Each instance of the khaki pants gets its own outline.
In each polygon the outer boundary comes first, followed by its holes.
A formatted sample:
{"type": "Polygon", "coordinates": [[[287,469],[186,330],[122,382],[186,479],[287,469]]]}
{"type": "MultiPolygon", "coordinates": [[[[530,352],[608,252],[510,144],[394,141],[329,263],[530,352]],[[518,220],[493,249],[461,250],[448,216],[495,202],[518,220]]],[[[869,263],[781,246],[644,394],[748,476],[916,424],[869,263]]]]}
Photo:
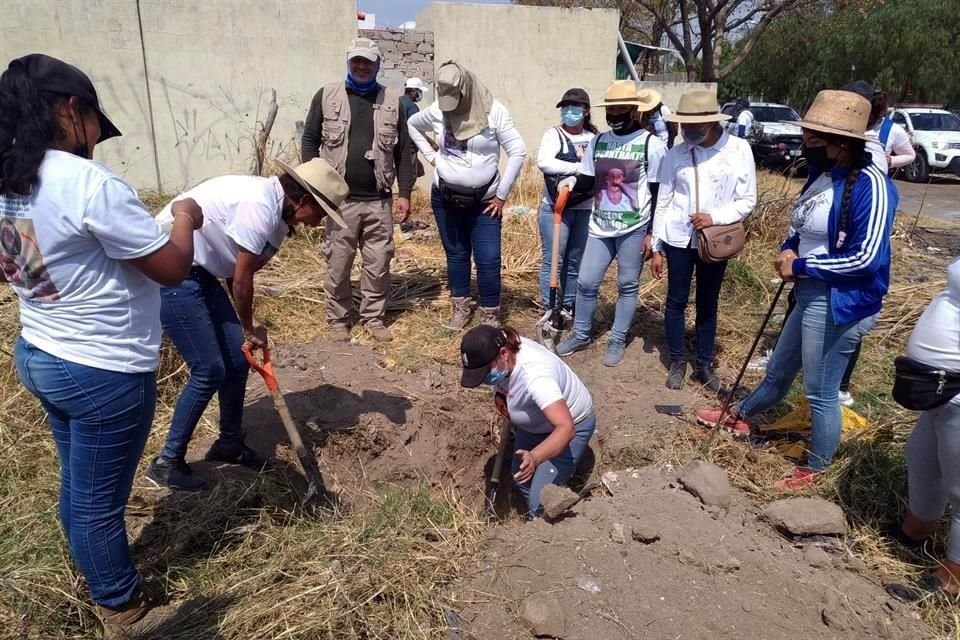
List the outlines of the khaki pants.
{"type": "Polygon", "coordinates": [[[361,322],[383,317],[390,286],[390,264],[395,252],[393,237],[392,199],[388,199],[364,201],[347,199],[339,210],[347,227],[341,228],[328,218],[326,222],[323,252],[327,262],[327,270],[324,284],[328,322],[346,324],[353,306],[350,276],[358,247],[362,260],[360,283],[362,298],[360,312],[361,322]]]}

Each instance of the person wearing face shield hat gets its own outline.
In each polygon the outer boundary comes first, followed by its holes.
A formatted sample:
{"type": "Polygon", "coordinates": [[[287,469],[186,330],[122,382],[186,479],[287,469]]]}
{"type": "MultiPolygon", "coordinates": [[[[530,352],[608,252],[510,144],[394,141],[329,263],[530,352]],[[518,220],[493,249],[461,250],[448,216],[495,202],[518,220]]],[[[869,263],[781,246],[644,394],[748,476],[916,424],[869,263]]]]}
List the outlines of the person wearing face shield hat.
{"type": "Polygon", "coordinates": [[[730,119],[720,112],[714,95],[707,91],[693,91],[682,96],[676,113],[666,117],[667,121],[679,123],[683,140],[670,149],[661,168],[661,185],[653,233],[654,252],[651,267],[655,279],[663,278],[664,259],[669,265],[667,298],[664,321],[671,363],[666,385],[670,389],[682,388],[687,368],[684,350],[685,314],[693,276],[696,272],[696,361],[693,380],[716,393],[722,388],[714,370],[717,307],[727,262],[707,263],[700,259],[696,247],[696,231],[714,225],[732,224],[747,217],[756,204],[756,169],[749,143],[725,132],[720,123],[730,119]]]}

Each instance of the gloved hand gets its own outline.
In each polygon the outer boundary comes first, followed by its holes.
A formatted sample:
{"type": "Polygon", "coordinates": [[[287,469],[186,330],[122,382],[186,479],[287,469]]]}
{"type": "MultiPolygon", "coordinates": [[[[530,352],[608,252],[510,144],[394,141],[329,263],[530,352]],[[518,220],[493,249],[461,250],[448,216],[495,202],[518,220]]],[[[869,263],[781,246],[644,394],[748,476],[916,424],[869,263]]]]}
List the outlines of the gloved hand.
{"type": "Polygon", "coordinates": [[[577,180],[576,175],[564,178],[558,182],[557,189],[559,194],[565,187],[572,192],[576,184],[577,180]]]}

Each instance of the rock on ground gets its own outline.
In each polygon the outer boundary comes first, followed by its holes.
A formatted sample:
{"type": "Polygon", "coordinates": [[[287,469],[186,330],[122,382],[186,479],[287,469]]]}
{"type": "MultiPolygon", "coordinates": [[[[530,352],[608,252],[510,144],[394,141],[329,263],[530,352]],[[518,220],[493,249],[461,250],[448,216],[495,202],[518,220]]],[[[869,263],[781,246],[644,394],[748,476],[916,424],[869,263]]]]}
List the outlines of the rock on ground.
{"type": "Polygon", "coordinates": [[[804,558],[808,564],[815,568],[825,568],[833,565],[833,560],[830,555],[817,545],[808,545],[804,550],[804,558]]]}
{"type": "Polygon", "coordinates": [[[553,484],[549,484],[542,489],[540,497],[540,501],[545,513],[546,517],[550,519],[556,519],[576,503],[579,499],[578,495],[568,488],[553,484]]]}
{"type": "Polygon", "coordinates": [[[625,526],[621,523],[614,523],[609,534],[612,541],[618,544],[624,544],[627,540],[626,531],[625,526]]]}
{"type": "Polygon", "coordinates": [[[660,540],[661,535],[658,528],[654,524],[645,522],[640,522],[632,524],[632,536],[633,540],[646,544],[650,544],[660,540]]]}
{"type": "Polygon", "coordinates": [[[731,488],[726,472],[715,465],[701,460],[694,460],[685,466],[682,471],[680,481],[685,489],[700,499],[704,505],[726,508],[731,504],[731,488]]]}
{"type": "Polygon", "coordinates": [[[847,529],[842,509],[838,506],[828,501],[818,498],[799,497],[780,500],[768,504],[762,511],[763,517],[773,526],[780,531],[797,536],[820,535],[843,535],[847,529]]]}
{"type": "Polygon", "coordinates": [[[521,605],[520,615],[526,627],[535,637],[563,638],[566,632],[565,612],[559,601],[551,594],[538,593],[527,597],[521,605]]]}

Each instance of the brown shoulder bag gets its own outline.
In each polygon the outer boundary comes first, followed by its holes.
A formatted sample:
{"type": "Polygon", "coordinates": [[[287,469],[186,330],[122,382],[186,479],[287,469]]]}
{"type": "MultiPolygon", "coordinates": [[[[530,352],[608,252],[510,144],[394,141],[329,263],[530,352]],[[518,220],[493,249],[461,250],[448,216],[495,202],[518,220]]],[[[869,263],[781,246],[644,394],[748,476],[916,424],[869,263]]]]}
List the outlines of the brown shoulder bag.
{"type": "MultiPolygon", "coordinates": [[[[697,246],[699,258],[706,263],[719,263],[730,259],[738,255],[744,249],[746,236],[745,227],[742,220],[734,223],[725,225],[716,225],[697,231],[697,246]]],[[[694,170],[695,213],[700,213],[698,165],[693,147],[690,151],[694,170]]]]}

